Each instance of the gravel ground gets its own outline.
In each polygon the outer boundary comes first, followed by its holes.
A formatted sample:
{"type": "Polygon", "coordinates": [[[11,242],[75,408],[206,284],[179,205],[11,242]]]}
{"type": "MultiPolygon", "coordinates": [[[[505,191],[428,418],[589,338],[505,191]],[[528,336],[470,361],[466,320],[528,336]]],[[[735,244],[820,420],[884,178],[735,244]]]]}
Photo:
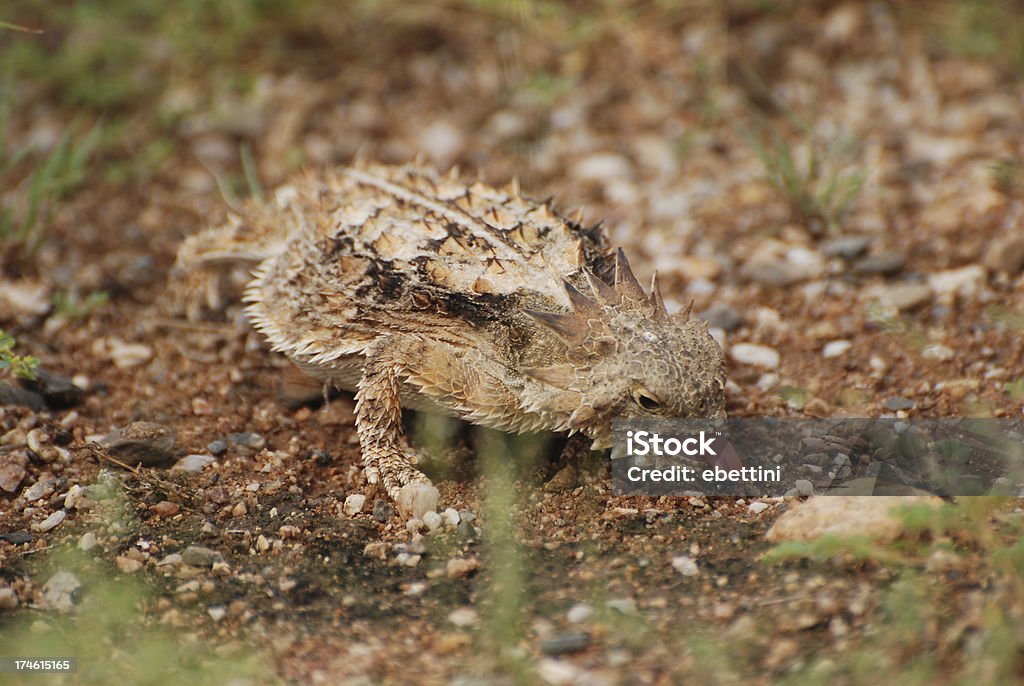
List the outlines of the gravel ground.
{"type": "MultiPolygon", "coordinates": [[[[844,511],[888,543],[809,547],[771,558],[767,529],[804,498],[615,498],[602,456],[557,465],[557,440],[520,443],[409,415],[418,435],[450,434],[452,443],[425,464],[448,510],[410,525],[361,475],[350,395],[328,401],[245,326],[235,306],[220,320],[187,323],[166,313],[168,272],[181,237],[222,221],[239,196],[280,183],[297,170],[367,158],[402,163],[418,155],[441,169],[457,164],[501,185],[517,174],[526,193],[604,223],[644,281],[657,268],[670,310],[687,307],[710,322],[729,359],[728,411],[739,417],[1020,416],[1024,399],[1024,69],[1011,57],[958,50],[949,23],[966,3],[936,3],[927,12],[885,2],[739,3],[727,10],[713,3],[384,3],[373,9],[326,9],[262,20],[227,59],[210,49],[208,69],[155,38],[126,77],[105,62],[89,66],[102,78],[150,79],[144,97],[99,107],[52,74],[15,73],[6,158],[20,145],[57,146],[64,127],[106,127],[77,184],[46,213],[37,250],[2,249],[0,325],[49,375],[4,394],[0,414],[0,650],[63,646],[79,656],[82,684],[128,673],[138,682],[263,683],[611,684],[833,682],[1009,683],[1021,677],[1024,612],[1017,501],[921,505],[950,515],[941,525],[844,511]]],[[[96,26],[80,15],[41,37],[14,31],[5,60],[33,40],[55,54],[90,44],[96,26]]],[[[4,205],[22,218],[30,198],[28,161],[2,171],[4,205]]],[[[55,20],[39,8],[20,5],[11,21],[30,28],[55,20]]],[[[1024,20],[1010,2],[999,30],[1024,36],[1024,20]]]]}

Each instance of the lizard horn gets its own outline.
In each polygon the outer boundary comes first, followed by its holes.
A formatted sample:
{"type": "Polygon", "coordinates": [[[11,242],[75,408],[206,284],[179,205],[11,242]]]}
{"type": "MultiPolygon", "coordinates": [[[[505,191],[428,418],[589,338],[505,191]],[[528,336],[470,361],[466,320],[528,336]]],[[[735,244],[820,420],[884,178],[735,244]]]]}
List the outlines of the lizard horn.
{"type": "Polygon", "coordinates": [[[562,284],[570,301],[573,310],[576,314],[583,315],[595,315],[599,313],[600,309],[599,305],[576,288],[568,281],[563,279],[562,284]]]}
{"type": "Polygon", "coordinates": [[[551,330],[567,343],[578,344],[586,335],[586,325],[584,321],[574,314],[561,314],[529,309],[523,309],[524,313],[541,325],[551,330]]]}
{"type": "Polygon", "coordinates": [[[597,301],[603,305],[610,306],[618,304],[620,300],[619,296],[615,289],[596,276],[590,269],[584,269],[584,274],[591,290],[597,301]]]}
{"type": "Polygon", "coordinates": [[[670,317],[665,305],[659,284],[657,271],[655,271],[652,277],[649,300],[655,311],[654,315],[655,319],[666,320],[670,317]]]}
{"type": "Polygon", "coordinates": [[[619,295],[635,301],[642,301],[647,299],[647,295],[633,273],[623,250],[618,247],[615,257],[615,290],[619,295]]]}

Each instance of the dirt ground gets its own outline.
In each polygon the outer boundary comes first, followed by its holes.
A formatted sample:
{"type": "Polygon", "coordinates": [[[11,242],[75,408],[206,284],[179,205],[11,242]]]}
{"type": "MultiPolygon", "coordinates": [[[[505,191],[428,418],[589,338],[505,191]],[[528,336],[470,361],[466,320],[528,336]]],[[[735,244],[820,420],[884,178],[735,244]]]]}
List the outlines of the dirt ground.
{"type": "MultiPolygon", "coordinates": [[[[803,555],[769,558],[765,530],[800,498],[727,499],[614,497],[603,456],[557,465],[558,440],[507,444],[501,436],[408,415],[413,436],[450,432],[453,442],[424,465],[451,511],[435,530],[411,530],[361,475],[351,396],[339,394],[326,403],[246,326],[236,305],[210,321],[188,322],[170,311],[169,273],[182,237],[224,220],[233,205],[300,170],[365,158],[400,164],[417,156],[443,170],[454,164],[500,185],[518,175],[526,193],[603,223],[644,281],[657,268],[671,310],[687,307],[710,321],[729,358],[728,412],[734,417],[1019,416],[1024,408],[1024,40],[1019,3],[933,3],[924,11],[884,2],[738,3],[454,2],[298,3],[289,12],[243,1],[211,17],[193,8],[166,17],[146,3],[97,15],[86,2],[65,17],[28,2],[0,20],[46,33],[0,28],[0,55],[11,68],[2,194],[7,222],[25,220],[36,170],[67,130],[78,145],[100,130],[73,184],[44,198],[34,246],[0,236],[0,327],[46,371],[81,389],[20,396],[0,409],[0,650],[80,656],[76,683],[171,683],[426,684],[913,683],[1011,683],[1024,677],[1024,556],[1016,501],[971,505],[964,523],[920,526],[894,544],[807,549],[803,555]],[[176,432],[172,459],[162,466],[123,470],[90,443],[137,420],[158,423],[176,432]],[[168,468],[186,454],[214,458],[197,472],[168,468]]],[[[10,683],[47,683],[42,677],[15,675],[10,683]]]]}

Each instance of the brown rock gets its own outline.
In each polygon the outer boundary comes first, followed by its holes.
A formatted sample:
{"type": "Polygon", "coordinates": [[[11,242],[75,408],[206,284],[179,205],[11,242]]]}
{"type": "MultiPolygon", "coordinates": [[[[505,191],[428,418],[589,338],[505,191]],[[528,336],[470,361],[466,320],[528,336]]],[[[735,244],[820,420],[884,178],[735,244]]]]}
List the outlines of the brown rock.
{"type": "Polygon", "coordinates": [[[865,536],[879,542],[891,542],[904,534],[903,521],[891,511],[902,505],[923,504],[938,506],[943,501],[935,496],[913,496],[824,496],[814,497],[782,515],[766,534],[767,540],[774,542],[794,541],[811,542],[825,535],[842,537],[865,536]]]}
{"type": "Polygon", "coordinates": [[[174,458],[174,450],[176,435],[172,429],[154,422],[141,421],[132,423],[108,435],[104,441],[108,454],[129,465],[156,466],[171,462],[174,458]]]}

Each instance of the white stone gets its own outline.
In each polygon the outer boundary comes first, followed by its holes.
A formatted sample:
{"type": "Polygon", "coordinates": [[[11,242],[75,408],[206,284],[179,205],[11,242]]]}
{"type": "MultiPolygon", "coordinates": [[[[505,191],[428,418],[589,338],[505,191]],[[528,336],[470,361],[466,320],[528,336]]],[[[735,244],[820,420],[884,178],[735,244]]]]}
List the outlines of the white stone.
{"type": "Polygon", "coordinates": [[[209,455],[197,454],[191,454],[184,457],[177,461],[171,469],[171,473],[196,473],[200,472],[206,467],[216,462],[215,458],[209,455]]]}
{"type": "Polygon", "coordinates": [[[827,343],[823,348],[822,354],[824,358],[834,358],[844,355],[853,345],[851,341],[847,340],[835,340],[827,343]]]}
{"type": "Polygon", "coordinates": [[[87,532],[81,536],[78,547],[82,552],[87,552],[95,547],[98,543],[96,534],[92,532],[87,532]]]}
{"type": "Polygon", "coordinates": [[[66,516],[66,512],[63,510],[57,510],[44,520],[41,522],[33,524],[32,528],[39,532],[46,532],[51,530],[63,522],[66,516]]]}
{"type": "Polygon", "coordinates": [[[780,363],[780,356],[777,350],[768,346],[748,343],[737,343],[732,346],[730,350],[730,356],[738,363],[770,369],[777,369],[780,363]]]}
{"type": "Polygon", "coordinates": [[[579,603],[570,608],[567,613],[567,619],[570,623],[577,624],[585,622],[591,618],[594,614],[594,610],[593,607],[585,603],[579,603]]]}
{"type": "Polygon", "coordinates": [[[986,270],[980,265],[975,264],[964,267],[930,274],[928,278],[928,284],[938,297],[948,300],[955,296],[974,298],[984,286],[987,276],[986,270]]]}
{"type": "Polygon", "coordinates": [[[423,521],[429,531],[434,531],[441,527],[444,521],[441,515],[433,511],[429,511],[423,514],[423,521]]]}
{"type": "Polygon", "coordinates": [[[353,516],[362,512],[366,501],[366,496],[363,494],[355,493],[347,496],[344,501],[343,510],[346,515],[353,516]]]}
{"type": "Polygon", "coordinates": [[[137,343],[128,343],[112,337],[108,342],[109,356],[116,366],[122,369],[127,369],[141,365],[151,359],[153,355],[153,351],[151,347],[145,344],[137,343]]]}
{"type": "Polygon", "coordinates": [[[448,620],[453,624],[461,628],[467,627],[476,623],[478,618],[476,610],[471,607],[463,607],[453,610],[448,616],[448,620]]]}
{"type": "Polygon", "coordinates": [[[552,658],[544,658],[538,663],[537,674],[543,682],[555,686],[566,686],[577,682],[577,679],[580,675],[580,669],[573,664],[569,662],[552,658]]]}
{"type": "Polygon", "coordinates": [[[768,509],[771,506],[767,503],[757,501],[749,504],[747,509],[752,513],[756,515],[768,509]]]}
{"type": "Polygon", "coordinates": [[[446,508],[442,514],[447,525],[451,528],[456,528],[460,522],[461,518],[457,510],[453,508],[446,508]]]}
{"type": "Polygon", "coordinates": [[[948,346],[941,344],[932,344],[925,347],[922,352],[922,356],[926,359],[941,361],[947,361],[951,359],[955,356],[954,350],[948,346]]]}
{"type": "Polygon", "coordinates": [[[676,571],[684,576],[696,576],[699,572],[698,564],[690,557],[686,555],[681,555],[672,558],[671,564],[676,571]]]}

